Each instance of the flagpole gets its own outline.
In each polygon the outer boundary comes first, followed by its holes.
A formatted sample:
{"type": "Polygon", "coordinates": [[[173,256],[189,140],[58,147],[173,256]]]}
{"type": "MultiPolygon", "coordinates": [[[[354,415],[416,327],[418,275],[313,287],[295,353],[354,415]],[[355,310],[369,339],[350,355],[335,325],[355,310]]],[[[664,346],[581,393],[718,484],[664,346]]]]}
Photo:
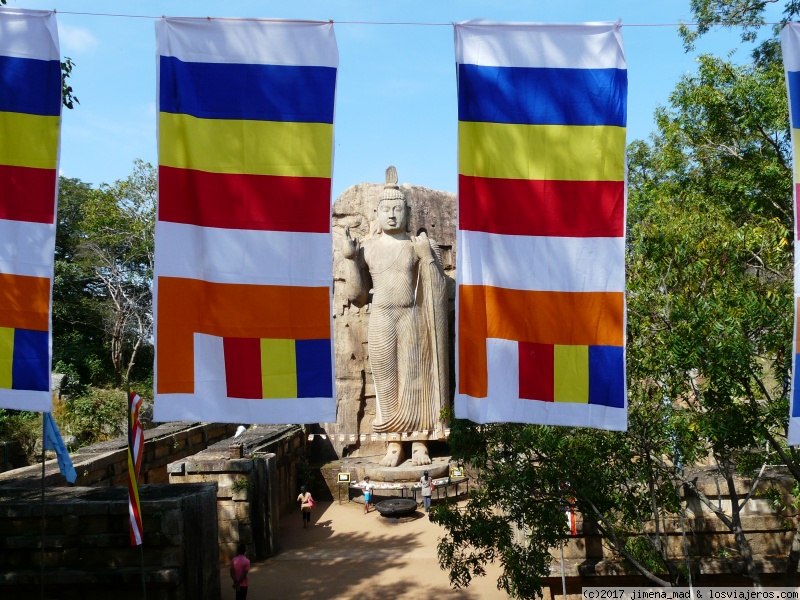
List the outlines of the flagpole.
{"type": "Polygon", "coordinates": [[[40,580],[40,599],[44,600],[44,574],[45,554],[44,550],[45,538],[45,437],[46,433],[45,426],[45,414],[43,411],[42,416],[42,462],[41,485],[41,544],[40,561],[41,565],[40,580]]]}

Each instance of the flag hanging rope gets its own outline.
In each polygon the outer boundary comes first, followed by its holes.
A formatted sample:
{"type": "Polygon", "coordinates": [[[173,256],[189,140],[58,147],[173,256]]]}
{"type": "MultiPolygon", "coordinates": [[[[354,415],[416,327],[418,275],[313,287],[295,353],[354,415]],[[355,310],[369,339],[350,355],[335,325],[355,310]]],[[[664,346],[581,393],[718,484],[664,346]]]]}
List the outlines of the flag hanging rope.
{"type": "MultiPolygon", "coordinates": [[[[452,22],[393,21],[357,21],[328,19],[324,21],[341,25],[393,26],[430,27],[451,27],[456,23],[452,22]]],[[[61,11],[53,10],[53,13],[77,16],[86,16],[112,18],[150,19],[152,20],[168,18],[164,15],[140,15],[117,13],[100,13],[77,11],[61,11]]],[[[175,18],[220,19],[220,20],[241,21],[299,22],[309,22],[309,20],[297,19],[280,19],[233,17],[216,17],[206,16],[204,17],[168,17],[175,18]]],[[[698,27],[702,24],[695,22],[678,22],[676,23],[630,23],[623,25],[627,27],[698,27]]],[[[785,25],[786,21],[766,21],[761,26],[785,25]]],[[[722,22],[703,24],[704,27],[725,27],[730,25],[722,22]]]]}

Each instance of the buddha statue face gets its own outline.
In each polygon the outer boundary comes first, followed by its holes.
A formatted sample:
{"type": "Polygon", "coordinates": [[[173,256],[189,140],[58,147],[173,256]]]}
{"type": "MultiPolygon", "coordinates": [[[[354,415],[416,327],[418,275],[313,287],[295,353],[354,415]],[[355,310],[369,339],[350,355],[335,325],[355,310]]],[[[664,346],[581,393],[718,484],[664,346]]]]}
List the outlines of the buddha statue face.
{"type": "Polygon", "coordinates": [[[377,209],[379,223],[382,231],[389,234],[406,232],[408,222],[407,207],[404,199],[387,199],[380,202],[377,209]]]}

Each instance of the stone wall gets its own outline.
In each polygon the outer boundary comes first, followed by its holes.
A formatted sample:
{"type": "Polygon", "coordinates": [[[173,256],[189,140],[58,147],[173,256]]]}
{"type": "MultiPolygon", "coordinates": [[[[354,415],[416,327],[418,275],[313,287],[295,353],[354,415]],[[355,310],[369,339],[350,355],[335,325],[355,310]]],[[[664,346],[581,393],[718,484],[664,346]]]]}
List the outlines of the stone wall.
{"type": "MultiPolygon", "coordinates": [[[[212,444],[231,437],[236,430],[237,424],[178,422],[164,424],[144,432],[145,441],[139,483],[168,483],[167,464],[178,459],[195,454],[212,444]]],[[[85,447],[70,455],[78,477],[75,486],[127,486],[127,438],[116,439],[85,447]]],[[[41,463],[27,467],[0,473],[0,485],[7,483],[22,486],[41,486],[41,463]]],[[[45,483],[47,487],[64,486],[66,482],[60,473],[56,459],[45,462],[45,483]]]]}
{"type": "Polygon", "coordinates": [[[2,441],[0,444],[0,473],[14,469],[21,468],[28,465],[27,456],[22,446],[17,441],[2,441]]]}
{"type": "MultiPolygon", "coordinates": [[[[717,517],[689,490],[684,489],[686,512],[682,523],[679,515],[665,519],[661,523],[662,535],[671,558],[685,564],[684,532],[694,586],[732,586],[751,587],[733,535],[717,517]]],[[[765,585],[785,586],[786,559],[798,520],[798,512],[791,507],[793,479],[776,473],[759,483],[755,497],[751,498],[742,512],[743,527],[765,585]],[[764,493],[770,489],[779,491],[787,508],[779,514],[764,493]]],[[[566,576],[568,594],[574,600],[580,597],[581,586],[648,586],[648,582],[615,554],[595,531],[577,514],[577,534],[564,547],[564,560],[562,565],[560,550],[554,550],[545,598],[560,598],[562,594],[561,572],[566,576]]],[[[731,499],[723,482],[715,480],[711,469],[696,472],[701,491],[730,516],[731,499]]],[[[740,502],[752,485],[752,480],[740,479],[735,482],[740,502]]],[[[654,534],[654,524],[650,523],[646,529],[649,534],[654,534]]],[[[524,542],[524,535],[520,533],[517,542],[524,542]]]]}
{"type": "MultiPolygon", "coordinates": [[[[350,227],[351,235],[362,241],[374,233],[377,226],[376,209],[384,184],[363,183],[349,188],[334,202],[332,226],[334,251],[334,275],[333,324],[336,367],[337,423],[324,424],[322,430],[330,434],[345,434],[345,440],[340,440],[338,435],[325,439],[315,438],[313,445],[315,456],[329,461],[344,456],[382,456],[385,452],[386,442],[359,441],[360,434],[371,434],[371,424],[376,415],[374,387],[368,358],[367,341],[368,305],[360,309],[350,305],[345,296],[343,286],[345,272],[342,262],[341,246],[346,225],[350,227]],[[356,435],[355,441],[349,440],[352,434],[356,435]]],[[[456,194],[403,184],[401,188],[411,206],[410,233],[415,236],[422,227],[431,239],[439,245],[448,281],[448,293],[450,301],[451,361],[451,390],[454,384],[453,349],[456,248],[456,194]]]]}
{"type": "Polygon", "coordinates": [[[279,547],[279,518],[282,513],[291,511],[296,505],[298,466],[305,450],[303,430],[298,426],[281,426],[256,425],[234,440],[225,440],[189,458],[172,463],[168,467],[170,484],[212,482],[216,484],[219,561],[225,563],[235,556],[238,543],[247,544],[249,557],[259,559],[274,555],[279,547]]]}
{"type": "Polygon", "coordinates": [[[144,571],[147,597],[152,600],[220,600],[220,574],[218,562],[216,509],[216,485],[206,483],[183,486],[145,485],[139,487],[145,544],[141,549],[130,545],[127,487],[88,488],[84,487],[46,489],[44,523],[40,490],[0,485],[0,598],[39,598],[42,573],[45,581],[44,598],[63,600],[104,600],[109,597],[119,600],[142,599],[142,567],[144,571]]]}

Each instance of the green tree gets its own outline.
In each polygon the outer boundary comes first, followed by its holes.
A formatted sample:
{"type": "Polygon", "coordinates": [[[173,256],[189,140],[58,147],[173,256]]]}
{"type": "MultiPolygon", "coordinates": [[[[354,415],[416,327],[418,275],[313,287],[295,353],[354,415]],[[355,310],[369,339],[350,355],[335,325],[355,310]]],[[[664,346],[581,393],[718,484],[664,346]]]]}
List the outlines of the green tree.
{"type": "Polygon", "coordinates": [[[88,183],[62,177],[59,181],[59,192],[55,252],[52,319],[53,339],[53,363],[56,371],[71,373],[72,385],[100,384],[110,380],[110,362],[106,359],[105,338],[102,323],[102,311],[101,300],[92,294],[91,287],[94,277],[92,270],[84,261],[79,260],[79,248],[88,235],[84,228],[85,208],[97,193],[88,183]]]}
{"type": "Polygon", "coordinates": [[[155,213],[157,184],[155,168],[137,159],[130,177],[110,185],[104,185],[84,203],[81,226],[85,234],[76,248],[76,261],[80,269],[91,272],[93,277],[87,284],[87,290],[99,306],[113,372],[113,383],[117,387],[128,381],[142,346],[150,343],[153,323],[151,290],[153,271],[155,213]]]}

